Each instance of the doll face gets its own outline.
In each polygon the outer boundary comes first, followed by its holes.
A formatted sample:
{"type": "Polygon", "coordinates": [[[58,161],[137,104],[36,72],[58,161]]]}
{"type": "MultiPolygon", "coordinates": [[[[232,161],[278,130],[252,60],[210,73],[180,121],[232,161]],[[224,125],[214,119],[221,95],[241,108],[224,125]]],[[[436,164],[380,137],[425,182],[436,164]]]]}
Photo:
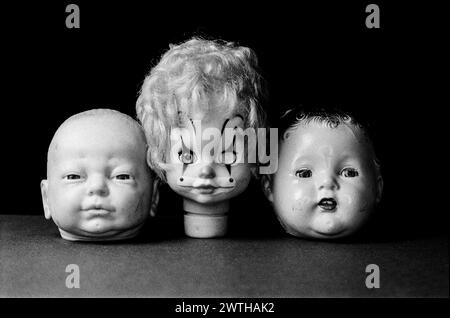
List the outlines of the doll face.
{"type": "Polygon", "coordinates": [[[48,165],[48,179],[42,182],[44,208],[47,203],[46,216],[53,219],[60,229],[78,236],[96,238],[108,238],[119,236],[124,232],[140,226],[149,214],[152,186],[150,172],[146,164],[145,156],[146,148],[141,136],[123,120],[108,117],[96,118],[82,118],[70,123],[60,131],[50,155],[48,165]]]}
{"type": "Polygon", "coordinates": [[[166,171],[167,182],[174,191],[185,198],[206,205],[210,205],[228,200],[244,191],[250,181],[251,175],[250,165],[238,159],[243,155],[238,149],[244,150],[240,146],[244,140],[239,135],[231,142],[227,143],[224,137],[226,129],[243,128],[243,121],[241,116],[228,117],[219,115],[212,118],[207,118],[199,114],[194,114],[185,118],[184,128],[179,134],[172,134],[170,155],[168,153],[170,167],[166,171]]]}
{"type": "Polygon", "coordinates": [[[272,199],[278,218],[289,234],[296,236],[326,238],[335,238],[345,236],[355,231],[366,221],[379,194],[377,184],[380,180],[376,177],[372,159],[368,154],[366,146],[355,133],[355,129],[346,125],[342,124],[335,128],[330,128],[324,124],[319,123],[299,124],[282,143],[280,151],[279,168],[273,179],[272,190],[272,199]]]}

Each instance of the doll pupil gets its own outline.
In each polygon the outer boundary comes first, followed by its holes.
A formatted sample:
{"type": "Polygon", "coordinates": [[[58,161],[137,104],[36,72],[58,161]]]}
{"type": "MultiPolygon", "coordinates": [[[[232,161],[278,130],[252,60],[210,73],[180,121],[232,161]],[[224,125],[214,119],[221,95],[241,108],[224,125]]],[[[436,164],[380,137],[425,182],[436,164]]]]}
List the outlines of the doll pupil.
{"type": "Polygon", "coordinates": [[[182,161],[185,163],[191,163],[192,161],[192,155],[189,153],[183,153],[182,156],[182,161]]]}

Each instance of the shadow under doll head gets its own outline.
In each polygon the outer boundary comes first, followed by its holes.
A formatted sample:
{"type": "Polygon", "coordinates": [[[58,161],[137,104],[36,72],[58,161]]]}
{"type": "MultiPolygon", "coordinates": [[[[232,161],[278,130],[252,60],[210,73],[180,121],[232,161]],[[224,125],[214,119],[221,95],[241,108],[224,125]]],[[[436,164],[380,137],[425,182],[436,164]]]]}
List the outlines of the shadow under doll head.
{"type": "Polygon", "coordinates": [[[95,109],[74,115],[65,121],[58,129],[49,145],[47,164],[47,178],[41,182],[41,188],[45,217],[54,221],[58,227],[62,238],[69,240],[96,241],[127,239],[136,236],[158,200],[152,198],[158,191],[154,189],[152,173],[146,163],[146,143],[144,134],[139,124],[129,116],[110,109],[95,109]]]}
{"type": "Polygon", "coordinates": [[[163,181],[167,182],[171,189],[183,197],[183,205],[185,212],[185,227],[188,235],[196,237],[222,236],[226,230],[226,217],[222,216],[229,210],[229,200],[245,190],[251,178],[253,165],[238,159],[244,156],[236,149],[244,149],[236,145],[244,143],[243,138],[237,136],[227,143],[224,137],[225,130],[265,127],[265,118],[261,105],[263,81],[257,70],[257,59],[255,54],[250,48],[237,46],[232,43],[194,38],[179,45],[172,45],[145,79],[136,106],[137,116],[143,125],[150,148],[147,158],[149,165],[163,181]],[[193,232],[188,232],[188,227],[197,229],[193,232]],[[207,228],[213,228],[210,233],[207,228]]]}
{"type": "Polygon", "coordinates": [[[364,127],[349,115],[338,112],[307,112],[300,109],[294,109],[287,112],[280,120],[280,143],[278,169],[275,174],[264,178],[263,185],[267,198],[272,202],[279,221],[287,232],[295,236],[329,239],[347,236],[358,230],[368,219],[376,203],[380,200],[383,186],[383,182],[373,146],[364,127]]]}

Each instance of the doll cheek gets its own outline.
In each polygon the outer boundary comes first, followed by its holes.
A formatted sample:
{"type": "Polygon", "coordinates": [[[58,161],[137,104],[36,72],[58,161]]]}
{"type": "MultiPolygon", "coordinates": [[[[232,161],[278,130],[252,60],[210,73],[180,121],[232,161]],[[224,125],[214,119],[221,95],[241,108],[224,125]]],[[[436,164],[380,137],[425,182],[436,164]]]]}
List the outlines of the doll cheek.
{"type": "Polygon", "coordinates": [[[173,169],[169,171],[166,173],[167,181],[167,182],[171,188],[183,188],[178,185],[178,183],[179,179],[183,176],[181,167],[177,167],[176,169],[173,169]]]}
{"type": "Polygon", "coordinates": [[[250,173],[246,174],[242,173],[241,174],[233,175],[232,176],[236,182],[236,186],[243,185],[247,186],[249,183],[251,179],[251,175],[250,173]]]}
{"type": "Polygon", "coordinates": [[[360,213],[365,213],[369,211],[370,205],[370,200],[366,200],[365,196],[361,193],[355,193],[351,194],[344,194],[342,197],[342,205],[351,210],[356,211],[360,213]]]}
{"type": "Polygon", "coordinates": [[[307,195],[306,195],[302,192],[298,192],[294,194],[294,201],[292,207],[292,212],[297,213],[304,213],[308,211],[311,207],[313,205],[313,201],[311,197],[307,195]]]}
{"type": "Polygon", "coordinates": [[[230,188],[230,192],[240,192],[247,188],[247,187],[250,182],[252,176],[250,170],[246,168],[243,167],[239,169],[233,169],[233,167],[231,173],[228,177],[222,177],[227,181],[232,178],[234,185],[234,187],[230,188]]]}
{"type": "Polygon", "coordinates": [[[348,194],[344,194],[342,197],[342,204],[345,204],[347,206],[351,206],[355,204],[355,201],[353,195],[348,194]]]}
{"type": "Polygon", "coordinates": [[[358,211],[360,210],[360,201],[354,194],[350,194],[346,193],[348,194],[343,194],[339,199],[339,208],[340,212],[344,213],[344,215],[350,216],[354,214],[358,211]]]}
{"type": "Polygon", "coordinates": [[[303,202],[300,200],[296,201],[295,201],[292,207],[292,212],[296,214],[301,213],[303,213],[304,209],[304,202],[303,202]]]}
{"type": "Polygon", "coordinates": [[[236,179],[246,178],[250,179],[251,177],[251,169],[249,165],[243,164],[239,164],[235,166],[231,166],[230,173],[231,171],[230,176],[236,179]]]}
{"type": "Polygon", "coordinates": [[[358,211],[358,212],[363,213],[368,213],[371,209],[371,201],[362,199],[359,203],[357,207],[358,211]]]}

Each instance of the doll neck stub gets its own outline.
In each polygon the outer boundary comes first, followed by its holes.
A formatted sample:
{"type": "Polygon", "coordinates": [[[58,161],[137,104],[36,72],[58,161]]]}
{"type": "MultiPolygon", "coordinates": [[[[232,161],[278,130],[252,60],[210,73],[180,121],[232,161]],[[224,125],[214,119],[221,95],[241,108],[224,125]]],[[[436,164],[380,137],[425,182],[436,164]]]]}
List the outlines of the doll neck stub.
{"type": "Polygon", "coordinates": [[[211,205],[201,204],[194,201],[184,199],[183,207],[185,212],[184,217],[184,226],[186,235],[195,238],[205,238],[222,237],[227,233],[228,217],[227,213],[229,209],[229,201],[225,201],[211,205]]]}

